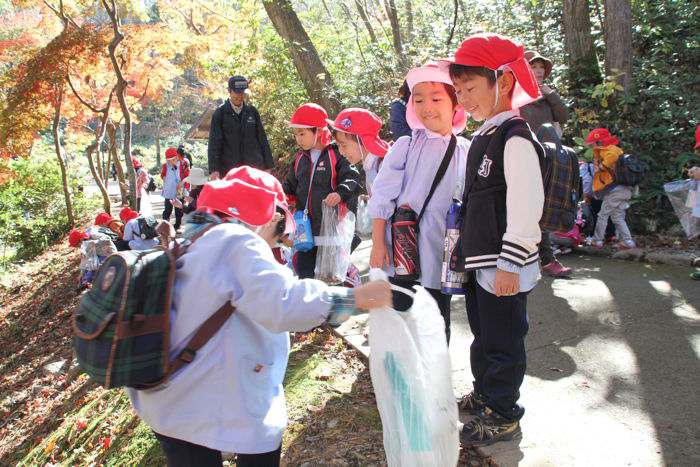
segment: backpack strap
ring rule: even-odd
[[[235,307],[230,302],[226,302],[198,328],[193,337],[189,340],[184,349],[181,350],[175,359],[171,360],[165,377],[168,378],[184,366],[192,362],[196,355],[197,351],[201,349],[221,328],[235,311]]]
[[[304,152],[303,151],[299,151],[296,155],[295,157],[294,170],[295,177],[299,178],[298,177],[298,166],[302,157],[304,156]]]
[[[337,186],[337,172],[336,168],[337,158],[336,154],[333,148],[329,146],[329,156],[331,168],[331,187],[334,192]]]

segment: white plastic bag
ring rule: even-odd
[[[97,270],[100,265],[100,261],[97,252],[97,247],[99,240],[84,240],[81,245],[81,256],[80,269],[83,271],[90,271]]]
[[[314,239],[318,250],[315,268],[315,278],[332,285],[342,284],[345,280],[350,262],[351,246],[355,228],[355,215],[343,204],[331,207],[322,202],[322,222],[320,236]]]
[[[370,372],[379,411],[382,420],[384,448],[389,466],[453,467],[457,464],[459,453],[458,413],[452,386],[451,367],[444,328],[445,324],[435,301],[423,287],[417,286],[413,305],[407,312],[398,312],[392,309],[372,312],[369,318]],[[386,277],[382,271],[373,269],[370,273],[370,280]]]
[[[697,196],[697,182],[690,180],[678,180],[664,184],[664,189],[678,218],[681,225],[688,238],[693,238],[700,235],[700,218],[693,216],[694,196]]]
[[[372,220],[369,214],[368,207],[368,202],[367,197],[363,196],[358,199],[357,215],[356,226],[356,231],[359,235],[364,236],[371,235],[372,231]]]

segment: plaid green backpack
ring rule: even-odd
[[[193,360],[198,350],[209,341],[236,309],[229,303],[225,304],[203,323],[185,347],[174,359],[170,359],[170,316],[172,287],[174,282],[177,258],[186,252],[186,248],[175,243],[175,247],[171,249],[161,247],[140,251],[133,250],[118,252],[108,257],[99,268],[92,287],[83,297],[73,316],[74,348],[80,367],[97,383],[105,388],[128,387],[139,389],[153,388],[163,383],[179,369]],[[169,245],[174,233],[171,225],[162,221],[158,228],[163,245]]]

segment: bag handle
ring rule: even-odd
[[[452,135],[449,144],[438,169],[430,189],[417,218],[416,227],[418,229],[422,218],[429,203],[435,191],[445,174],[455,151],[457,139],[453,133]]]

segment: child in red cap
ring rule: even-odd
[[[622,249],[628,249],[637,247],[625,219],[626,211],[629,207],[629,201],[632,196],[633,187],[617,185],[614,183],[615,169],[618,159],[624,152],[618,145],[620,140],[604,128],[594,128],[587,136],[585,144],[593,146],[594,163],[593,189],[595,196],[602,199],[602,204],[598,214],[596,226],[592,241],[593,246],[597,248],[603,248],[605,232],[609,218],[615,226],[617,235],[620,240],[618,247]]]
[[[165,151],[166,163],[162,165],[161,176],[163,183],[162,195],[164,199],[164,209],[162,215],[163,221],[169,221],[174,207],[175,211],[175,222],[174,227],[177,231],[180,228],[183,215],[183,201],[186,194],[185,178],[189,176],[190,172],[189,165],[186,159],[180,157],[176,148],[170,147]]]
[[[519,421],[525,410],[517,403],[526,368],[525,337],[527,333],[527,296],[539,280],[538,248],[541,238],[539,223],[543,211],[544,193],[540,164],[544,155],[526,123],[518,115],[518,109],[540,97],[540,89],[524,54],[523,46],[504,36],[486,33],[470,36],[461,44],[454,57],[445,61],[456,90],[459,102],[474,120],[485,122],[473,136],[467,162],[462,227],[452,264],[453,269],[466,271],[468,280],[465,296],[469,322],[474,338],[470,349],[475,388],[459,402],[460,411],[476,415],[475,419],[465,425],[461,434],[462,446],[486,445],[518,436],[520,431]]]
[[[297,108],[288,123],[292,129],[297,143],[302,149],[295,155],[283,184],[284,191],[296,201],[296,209],[307,213],[310,218],[313,236],[319,236],[322,222],[322,202],[332,207],[344,202],[352,212],[356,212],[358,195],[360,190],[359,173],[340,152],[337,146],[331,143],[331,134],[327,126],[328,115],[324,108],[317,104],[307,103]],[[298,251],[296,259],[297,272],[300,278],[314,278],[317,249],[315,245],[308,251]]]
[[[236,451],[238,465],[279,466],[282,437],[287,421],[283,383],[289,355],[289,331],[305,331],[326,323],[337,325],[347,319],[356,308],[371,309],[390,305],[390,289],[387,283],[374,282],[352,289],[330,287],[318,280],[299,280],[288,268],[275,261],[270,246],[283,234],[294,230],[294,223],[281,186],[274,176],[258,169],[243,166],[230,170],[225,178],[206,183],[198,199],[198,210],[185,217],[184,238],[193,242],[179,259],[173,287],[170,329],[171,355],[179,352],[199,327],[222,305],[230,302],[236,309],[214,337],[198,351],[193,361],[181,370],[164,386],[155,391],[127,389],[135,411],[154,431],[165,452],[169,465],[182,465],[181,453],[187,452],[188,465],[221,465],[221,451]]]
[[[136,181],[137,210],[137,211],[141,211],[141,204],[142,198],[148,196],[147,188],[149,184],[150,179],[150,175],[138,158],[132,155],[132,164],[134,168]]]
[[[389,149],[389,144],[380,138],[379,133],[382,127],[382,120],[371,111],[359,108],[349,108],[341,111],[335,120],[326,120],[335,133],[335,139],[341,154],[353,165],[362,163],[366,178],[366,190],[371,196],[371,186],[378,172],[381,161]]]
[[[123,240],[128,243],[129,249],[134,250],[146,250],[154,248],[159,244],[159,240],[154,236],[142,234],[142,224],[146,221],[146,217],[140,216],[138,212],[134,211],[128,207],[126,207],[121,210],[119,215],[121,220],[125,224]]]

